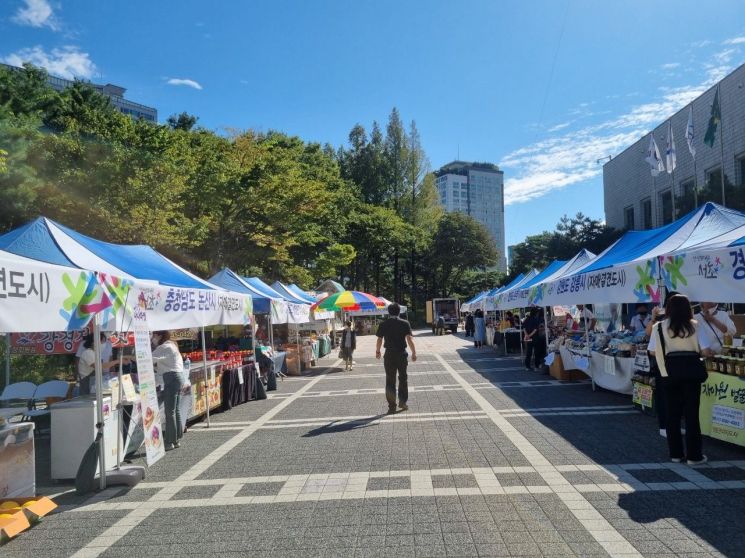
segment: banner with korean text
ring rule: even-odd
[[[740,377],[710,372],[707,381],[702,384],[699,414],[702,433],[711,437],[733,443],[745,447],[745,380]]]

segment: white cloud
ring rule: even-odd
[[[555,125],[545,130],[549,133],[553,133],[559,131],[568,127],[574,122],[572,121],[569,121],[561,123]]]
[[[56,19],[52,8],[47,0],[24,0],[25,6],[19,8],[12,20],[18,24],[36,27],[48,27],[53,30],[58,30],[58,23]]]
[[[711,40],[701,40],[695,42],[691,44],[692,47],[697,48],[702,48],[711,44]]]
[[[198,90],[202,90],[203,88],[201,84],[194,80],[188,79],[172,78],[167,80],[168,85],[181,86],[185,86],[193,88]]]
[[[734,45],[745,44],[745,36],[739,36],[741,37],[737,37],[726,40],[722,43],[725,45]]]
[[[681,66],[681,64],[679,63],[665,63],[667,64],[663,64],[659,67],[663,70],[672,70],[677,68]]]
[[[507,170],[508,177],[505,182],[505,201],[507,205],[525,202],[545,195],[550,192],[600,176],[603,170],[598,160],[617,153],[628,147],[668,116],[676,112],[701,94],[732,70],[732,62],[739,51],[734,47],[713,54],[709,62],[701,65],[703,81],[696,85],[660,88],[658,98],[649,102],[636,104],[620,114],[600,122],[585,126],[577,130],[560,132],[568,126],[559,124],[549,129],[549,133],[562,132],[557,135],[518,149],[506,155],[499,164]],[[569,113],[588,111],[588,103],[583,103]]]
[[[14,66],[20,66],[27,62],[46,69],[50,74],[68,79],[80,78],[89,79],[96,73],[96,66],[91,60],[88,53],[80,51],[78,47],[72,46],[67,46],[60,48],[55,48],[50,52],[46,52],[40,45],[30,48],[22,49],[5,57],[1,61]]]

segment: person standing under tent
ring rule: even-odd
[[[636,314],[632,318],[629,325],[629,329],[634,333],[638,333],[645,330],[652,320],[652,318],[649,314],[647,305],[642,303],[636,305]]]
[[[485,341],[486,335],[486,328],[483,311],[481,309],[477,309],[475,313],[474,324],[474,344],[476,348],[482,348]]]
[[[474,317],[471,312],[467,312],[465,320],[465,336],[470,337],[474,335],[474,327],[475,329],[474,321]]]
[[[445,320],[444,316],[440,315],[436,320],[435,335],[442,335],[444,334],[445,326]]]
[[[151,334],[151,342],[154,348],[152,352],[153,362],[157,368],[156,383],[163,386],[163,398],[165,418],[165,450],[169,451],[180,447],[180,440],[183,435],[182,423],[180,415],[180,398],[182,390],[187,386],[184,377],[184,363],[177,344],[171,340],[169,331],[156,331]]]
[[[537,317],[537,308],[531,308],[528,315],[524,320],[522,326],[523,336],[523,340],[525,344],[525,354],[524,365],[526,370],[532,371],[533,367],[531,361],[534,356],[534,351],[537,340],[539,325]],[[538,366],[537,359],[537,353],[536,356],[536,366]]]
[[[579,324],[580,327],[585,327],[585,324],[587,324],[587,331],[594,331],[596,323],[596,319],[592,311],[591,305],[586,305],[578,304],[576,305],[577,313],[574,318],[575,323]]]
[[[649,360],[650,371],[655,379],[655,384],[656,388],[653,392],[653,403],[657,416],[660,436],[667,437],[667,409],[666,400],[662,386],[661,374],[656,361],[652,356]],[[656,306],[652,308],[652,316],[645,329],[646,337],[652,339],[654,325],[663,321],[666,317],[664,308],[672,296],[679,294],[677,291],[667,291],[665,297],[663,306]]]
[[[718,304],[714,302],[701,302],[701,311],[694,316],[699,325],[702,335],[706,338],[706,342],[710,349],[709,356],[721,353],[722,347],[725,343],[725,335],[733,336],[736,332],[736,327],[729,315],[724,311],[718,309]]]
[[[547,355],[546,330],[542,317],[539,311],[536,319],[538,325],[537,332],[533,339],[533,347],[535,363],[536,370],[542,370],[545,363],[545,359]]]
[[[677,294],[668,298],[665,309],[666,319],[654,326],[648,349],[649,353],[654,356],[661,375],[661,387],[664,391],[667,405],[667,415],[666,432],[670,458],[675,464],[687,460],[688,465],[699,465],[706,462],[707,458],[702,452],[702,437],[700,427],[699,412],[701,385],[707,374],[703,369],[701,377],[690,376],[688,368],[667,368],[673,364],[673,359],[665,359],[673,354],[697,356],[710,349],[702,332],[701,325],[694,320],[690,302],[684,295]],[[681,417],[685,418],[686,429],[684,449],[681,427]]]
[[[353,369],[353,354],[356,347],[356,333],[352,328],[352,324],[351,320],[346,320],[344,329],[342,330],[340,355],[344,361],[345,365],[345,370],[349,371]]]
[[[94,337],[91,333],[90,335],[85,336],[76,354],[78,383],[80,395],[89,395],[95,392],[95,362]],[[119,360],[112,360],[112,351],[107,352],[108,360],[104,358],[103,346],[101,347],[102,363],[102,370],[104,374],[113,366],[117,365]],[[130,357],[125,356],[122,363],[129,363]]]
[[[411,352],[412,361],[416,362],[417,358],[413,337],[413,333],[409,322],[400,317],[400,307],[396,302],[388,306],[389,317],[379,325],[377,332],[376,353],[376,359],[381,359],[381,347],[384,343],[385,349],[383,360],[386,377],[386,397],[388,404],[388,414],[396,413],[396,379],[398,375],[398,407],[403,411],[408,410],[408,384],[407,377],[408,355],[406,351],[407,344]]]

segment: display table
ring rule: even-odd
[[[29,497],[36,496],[35,487],[34,423],[12,423],[0,429],[0,498]]]
[[[220,408],[222,405],[222,376],[225,364],[221,361],[207,361],[207,376],[205,384],[204,364],[200,362],[198,363],[192,362],[189,375],[191,384],[192,408],[189,420],[200,416],[206,414],[205,391],[208,395],[209,407],[210,411]]]
[[[745,447],[745,378],[713,372],[709,372],[707,381],[702,384],[701,397],[699,409],[702,434],[739,445]]]
[[[632,378],[634,374],[634,359],[609,356],[593,351],[589,360],[585,355],[577,354],[562,346],[560,350],[561,359],[565,370],[579,370],[591,377],[596,385],[614,392],[631,395],[633,391]],[[587,365],[583,362],[587,359]]]
[[[257,374],[253,363],[240,367],[224,370],[222,376],[222,410],[226,411],[236,406],[255,399],[255,391]]]

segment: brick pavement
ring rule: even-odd
[[[354,372],[341,372],[330,360],[310,377],[286,379],[268,400],[249,403],[213,417],[211,429],[196,424],[179,448],[149,470],[147,480],[132,490],[112,488],[92,499],[62,498],[62,510],[2,548],[2,556],[128,556],[153,555],[346,556],[742,556],[745,536],[735,523],[745,515],[745,451],[706,438],[705,447],[712,463],[695,469],[667,462],[665,441],[657,435],[655,420],[632,410],[628,397],[601,391],[593,393],[588,382],[562,383],[542,375],[521,370],[518,358],[495,358],[488,348],[478,351],[458,336],[435,337],[424,331],[416,335],[420,360],[410,366],[410,411],[387,417],[381,366],[373,357],[373,337],[360,337]]]

